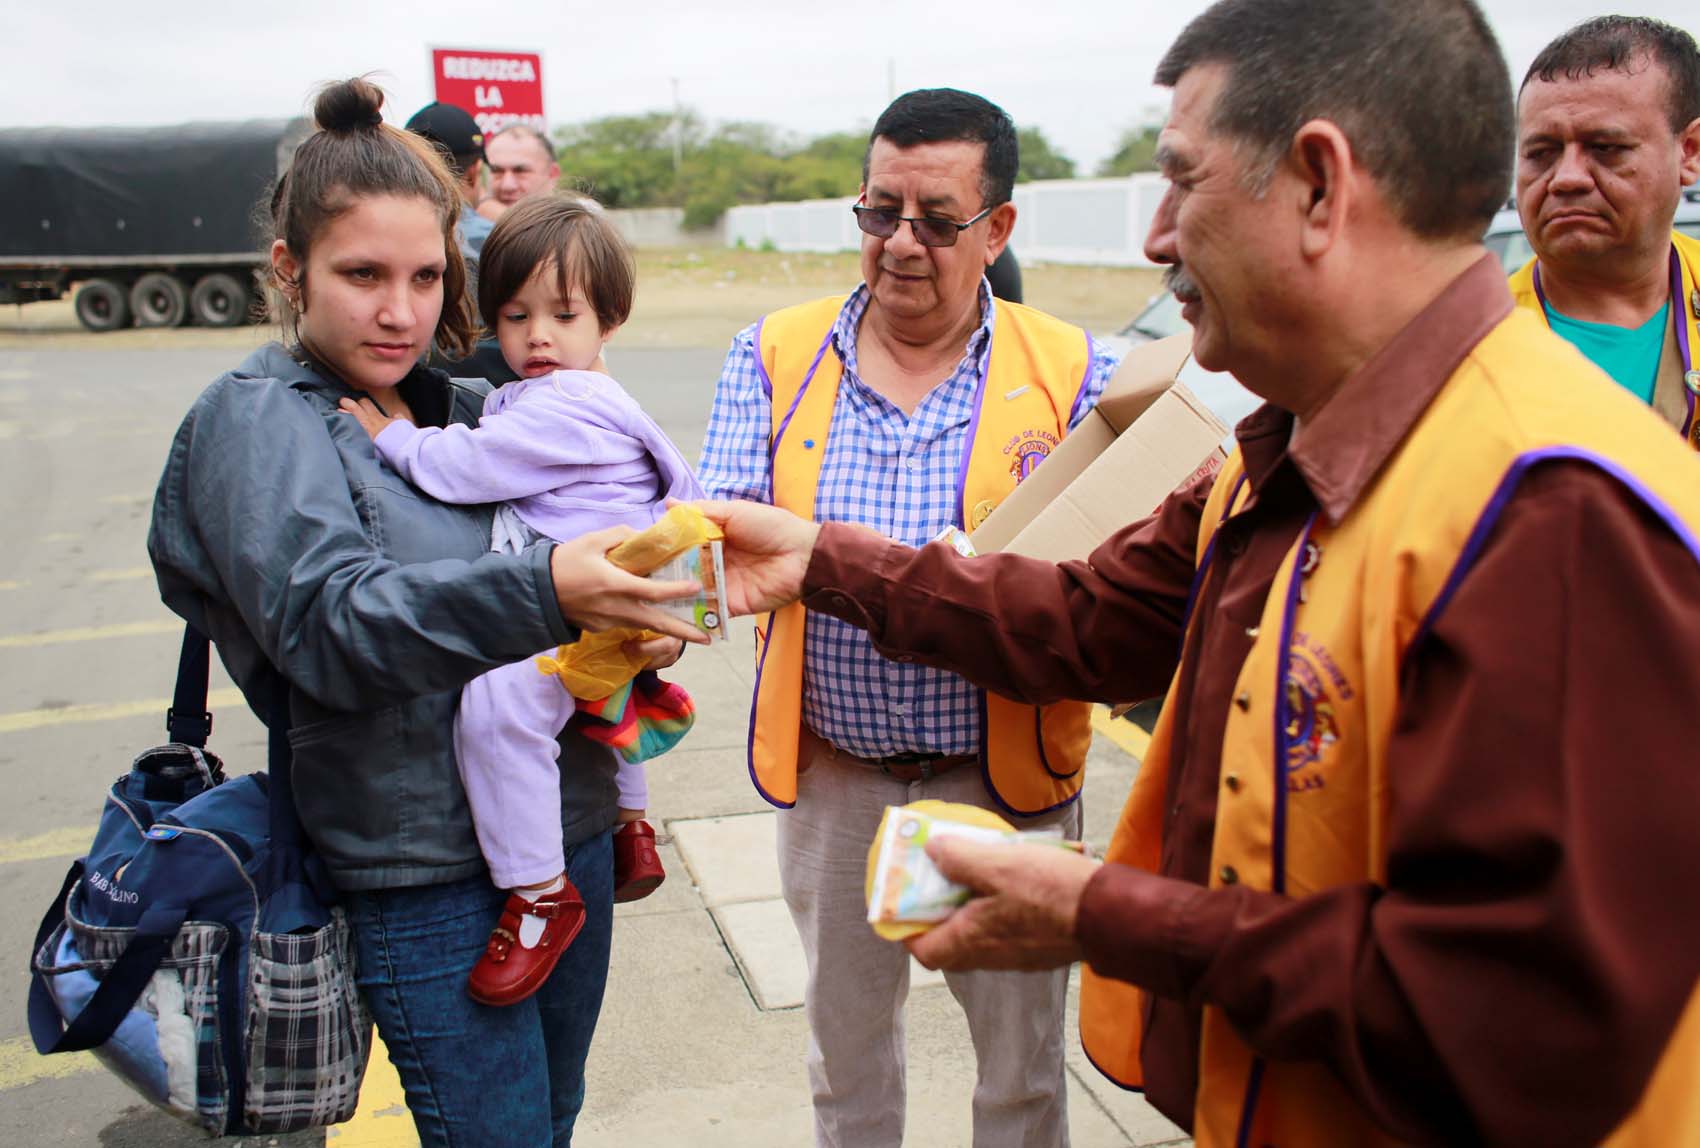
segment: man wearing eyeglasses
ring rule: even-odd
[[[1085,332],[1033,309],[993,299],[984,274],[1007,243],[1017,213],[1010,200],[1018,159],[1014,125],[1002,109],[970,93],[943,89],[906,93],[885,110],[871,133],[858,203],[863,283],[850,293],[770,314],[735,337],[717,388],[699,472],[713,496],[770,502],[816,520],[854,523],[918,546],[952,526],[972,531],[1095,403],[1117,360]],[[904,1115],[903,1010],[909,979],[909,955],[870,931],[863,890],[867,850],[885,807],[928,797],[996,809],[1021,827],[1080,837],[1079,787],[1090,730],[1084,705],[1024,706],[987,694],[954,675],[878,656],[863,633],[834,618],[793,607],[758,619],[757,682],[748,763],[759,792],[779,808],[778,855],[784,893],[808,958],[809,1065],[818,1145],[874,1148],[901,1143]],[[966,1013],[979,1063],[973,1110],[976,1148],[1045,1148],[1068,1143],[1062,1030],[1067,970],[949,973],[950,988]]]

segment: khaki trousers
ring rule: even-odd
[[[877,938],[866,921],[865,874],[867,854],[885,807],[930,798],[995,808],[978,767],[968,764],[936,779],[907,783],[885,776],[874,766],[805,736],[796,806],[778,813],[778,859],[783,891],[809,964],[804,1004],[810,1028],[808,1062],[818,1148],[895,1148],[902,1143],[906,1101],[904,1006],[909,986],[910,958],[904,946]],[[977,1081],[972,1100],[974,1148],[1066,1148],[1068,1142],[1063,1030],[1068,969],[1050,971],[946,973],[948,987],[966,1015],[976,1056]],[[1060,811],[1021,822],[1023,829],[1060,827],[1071,840],[1081,836],[1079,801]]]

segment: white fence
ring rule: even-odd
[[[1167,183],[1157,174],[1143,173],[1124,178],[1047,181],[1019,184],[1014,191],[1017,220],[1011,244],[1021,261],[1114,266],[1152,266],[1142,252],[1143,241]],[[770,247],[783,251],[833,252],[858,249],[861,237],[849,208],[855,198],[739,206],[729,209],[724,218],[725,241],[729,246]]]
[[[608,214],[624,237],[634,248],[719,246],[723,243],[723,224],[718,223],[710,229],[698,230],[686,230],[683,225],[684,212],[682,208],[610,209]]]

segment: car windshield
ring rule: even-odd
[[[1181,304],[1171,293],[1164,291],[1152,299],[1121,333],[1125,336],[1139,335],[1154,340],[1164,338],[1187,330],[1182,314]]]
[[[1521,228],[1508,231],[1491,232],[1485,236],[1483,242],[1496,257],[1507,275],[1511,274],[1522,268],[1533,256],[1532,247]]]

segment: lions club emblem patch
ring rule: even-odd
[[[1004,446],[1003,453],[1009,461],[1009,471],[1018,484],[1026,479],[1058,443],[1057,436],[1043,430],[1031,429],[1015,436]]]
[[[1285,683],[1286,720],[1284,730],[1286,757],[1284,764],[1289,793],[1322,788],[1327,784],[1326,767],[1340,735],[1338,701],[1350,700],[1355,692],[1327,650],[1301,633],[1295,635],[1290,652]]]

